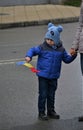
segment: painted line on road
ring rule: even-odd
[[[8,44],[0,43],[0,47],[6,47],[17,46],[21,46],[28,45],[28,43],[17,43],[15,44],[11,43],[13,44]]]
[[[16,62],[14,61],[10,61],[12,62],[6,62],[0,63],[0,65],[5,65],[12,64],[16,64]],[[17,62],[18,62],[18,61],[17,60]]]
[[[0,65],[4,65],[11,64],[15,64],[16,62],[24,60],[23,58],[18,58],[20,59],[16,59],[4,60],[0,60]]]
[[[17,58],[19,59],[14,59],[4,60],[0,60],[0,65],[4,65],[11,64],[16,64],[16,62],[20,61],[24,61],[24,58]],[[36,61],[36,58],[33,58],[33,61]]]

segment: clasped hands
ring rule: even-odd
[[[70,51],[70,53],[72,56],[77,54],[77,51],[73,48],[71,48]]]

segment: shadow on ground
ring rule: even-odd
[[[28,125],[24,126],[17,126],[9,129],[12,130],[83,130],[83,123],[82,122],[78,122],[78,120],[76,117],[75,119],[61,120],[55,120],[41,121],[37,121],[33,124]]]

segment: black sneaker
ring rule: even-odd
[[[50,111],[52,112],[48,112],[47,114],[49,118],[56,119],[60,119],[60,115],[59,115],[54,111]]]
[[[48,120],[48,118],[46,114],[44,113],[39,113],[38,119],[39,118],[41,120]]]
[[[83,116],[80,116],[78,119],[79,122],[83,122]]]

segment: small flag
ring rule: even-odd
[[[36,73],[40,71],[38,70],[31,64],[24,61],[20,61],[15,64],[19,65],[23,65],[27,67],[34,73]]]

